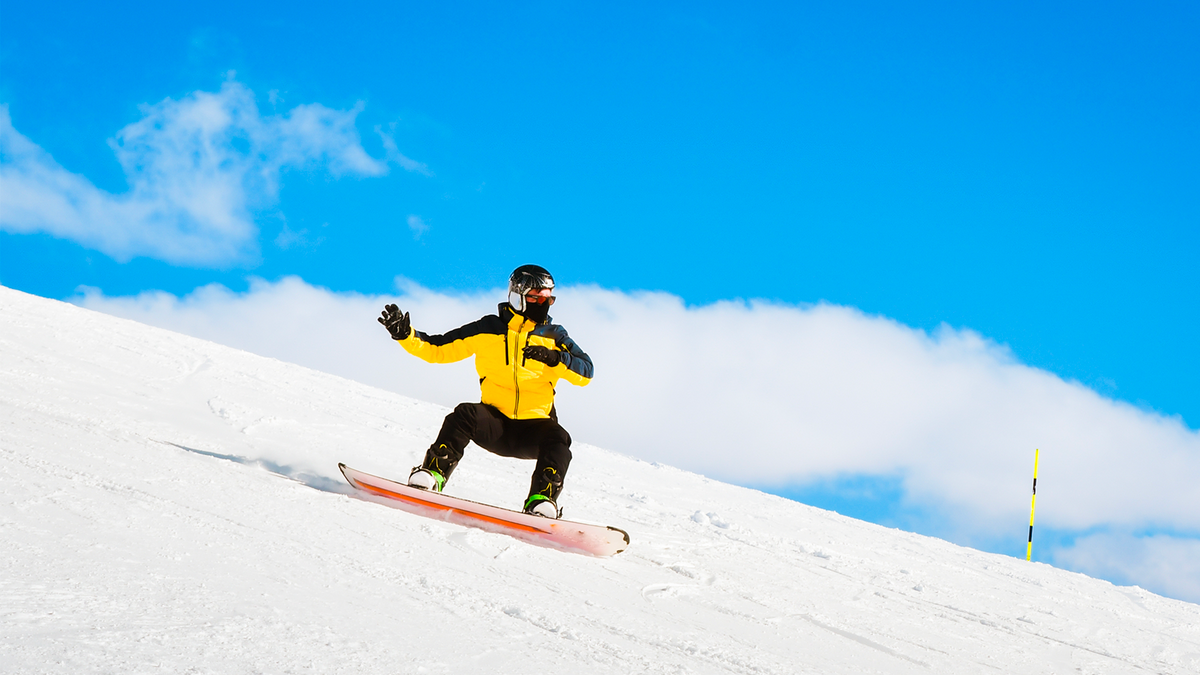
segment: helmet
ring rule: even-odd
[[[550,273],[542,267],[535,265],[523,265],[514,270],[510,276],[508,294],[509,303],[517,312],[524,313],[527,311],[525,294],[530,290],[553,289],[555,285],[554,280]]]

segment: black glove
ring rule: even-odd
[[[552,367],[558,365],[561,361],[561,351],[553,350],[543,346],[527,346],[523,351],[524,356],[528,359],[532,359],[548,365]]]
[[[397,305],[393,304],[388,304],[377,321],[385,326],[394,340],[402,340],[407,338],[411,332],[409,315],[406,311],[402,315]]]

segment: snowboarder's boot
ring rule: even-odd
[[[445,444],[439,444],[428,450],[421,466],[415,467],[410,475],[408,484],[414,487],[441,492],[458,462],[450,460],[450,450]]]
[[[441,492],[446,481],[445,477],[435,471],[419,467],[415,467],[412,471],[408,480],[408,485],[416,488]]]
[[[557,519],[561,516],[561,511],[556,504],[556,500],[561,492],[563,483],[560,474],[553,467],[547,466],[534,474],[531,487],[531,491],[524,505],[524,512],[545,517]]]
[[[527,501],[524,510],[525,513],[553,519],[559,519],[561,512],[554,501],[546,497],[539,495],[533,495]]]

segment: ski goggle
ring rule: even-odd
[[[524,296],[527,303],[534,304],[541,304],[546,303],[553,305],[556,298],[552,295],[539,295],[528,291]]]

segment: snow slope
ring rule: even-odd
[[[336,470],[338,460],[379,475],[403,477],[431,440],[446,409],[306,369],[0,287],[0,672],[10,673],[390,673],[866,673],[1200,673],[1200,607],[1079,575],[874,525],[578,443],[563,503],[569,517],[612,524],[630,532],[634,544],[617,558],[597,559],[522,544],[506,537],[424,519],[352,496]],[[523,498],[531,465],[471,449],[450,485],[450,493],[514,507]]]

